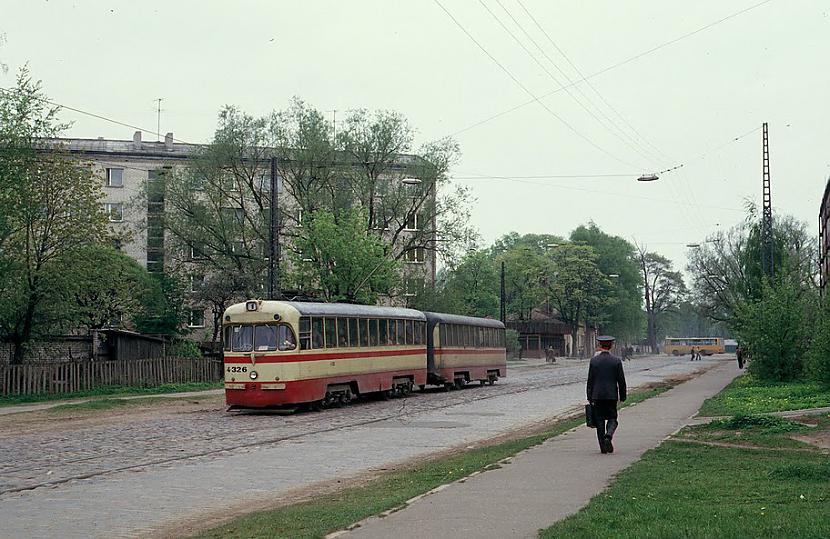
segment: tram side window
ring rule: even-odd
[[[253,350],[253,326],[248,326],[238,325],[232,327],[232,337],[231,335],[232,350],[239,352],[249,352]]]
[[[388,337],[389,337],[388,332],[388,319],[379,319],[379,342],[380,346],[386,346],[390,344]]]
[[[416,322],[416,334],[415,336],[416,340],[416,344],[421,345],[425,345],[425,323],[420,321]]]
[[[348,321],[349,331],[349,343],[351,347],[359,347],[359,330],[358,328],[359,324],[359,320],[351,317]]]
[[[256,325],[254,332],[255,351],[273,351],[277,350],[277,327],[274,325]]]
[[[301,317],[299,323],[299,334],[300,346],[301,350],[306,350],[311,349],[311,319],[308,317]]]
[[[349,347],[348,327],[349,329],[349,319],[339,318],[337,321],[338,347]]]
[[[333,348],[337,347],[337,325],[336,318],[325,318],[325,332],[326,348]]]
[[[223,333],[223,348],[226,352],[231,350],[231,333],[232,331],[231,326],[225,326]]]
[[[393,346],[397,344],[397,325],[396,320],[392,319],[389,322],[389,344]]]
[[[410,345],[414,344],[414,321],[409,319],[406,323],[406,344]]]
[[[290,326],[281,323],[278,327],[278,341],[279,345],[278,347],[280,351],[296,350],[296,340],[293,332]]]
[[[406,344],[405,339],[405,326],[404,328],[405,320],[396,320],[397,330],[397,337],[396,341],[397,345],[402,345]]]
[[[312,348],[317,349],[324,348],[324,323],[323,318],[313,317],[312,320],[311,334]]]
[[[359,319],[360,331],[360,347],[367,347],[369,344],[368,319]]]
[[[373,347],[378,346],[378,328],[379,324],[377,319],[368,319],[369,337],[369,346]]]

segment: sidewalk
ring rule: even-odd
[[[225,390],[221,388],[188,392],[168,393],[151,393],[135,395],[107,395],[85,398],[61,400],[56,400],[45,402],[28,404],[12,405],[0,407],[0,416],[18,413],[41,411],[60,406],[70,404],[76,404],[98,400],[110,399],[129,400],[154,397],[175,398],[180,398],[219,395],[223,395]]]
[[[687,424],[706,398],[716,394],[741,372],[729,360],[698,377],[655,397],[620,412],[620,427],[614,441],[615,453],[610,455],[600,454],[594,430],[582,427],[551,439],[541,445],[519,454],[501,468],[483,473],[449,485],[408,505],[403,509],[381,518],[373,517],[361,523],[359,527],[338,536],[348,538],[426,538],[450,536],[457,538],[478,538],[537,537],[538,531],[576,512],[610,484],[614,476],[641,458],[644,452],[659,445],[664,439]]]

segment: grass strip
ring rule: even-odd
[[[547,539],[563,537],[574,538],[614,537],[619,539],[668,538],[741,538],[752,537],[807,538],[830,537],[830,463],[826,455],[816,452],[715,447],[667,441],[658,448],[648,451],[640,461],[621,473],[610,488],[597,496],[581,511],[543,531],[540,536]]]
[[[319,538],[369,517],[400,506],[407,500],[444,484],[450,483],[478,471],[494,467],[500,461],[583,424],[583,416],[560,420],[539,434],[468,450],[448,457],[439,457],[417,465],[387,473],[358,487],[348,488],[329,494],[318,496],[304,502],[250,514],[197,535],[202,538],[289,538],[296,539]],[[632,405],[670,389],[668,385],[632,393],[624,405]]]
[[[145,387],[117,386],[103,386],[94,390],[55,394],[41,394],[6,396],[0,396],[0,406],[10,406],[22,404],[57,401],[93,397],[114,397],[138,395],[146,395],[198,391],[223,388],[223,382],[198,382],[167,384]]]
[[[50,414],[61,414],[71,412],[91,412],[109,410],[116,408],[120,408],[145,406],[160,403],[174,403],[178,401],[199,402],[199,397],[176,397],[154,396],[127,399],[111,398],[96,399],[78,403],[74,403],[60,404],[44,411]]]
[[[766,382],[749,374],[736,378],[719,394],[706,400],[701,408],[699,416],[727,416],[741,414],[754,414],[823,407],[830,406],[830,386],[808,381],[778,382]]]

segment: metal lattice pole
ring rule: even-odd
[[[762,191],[763,200],[762,221],[761,226],[762,268],[766,276],[771,280],[774,275],[774,249],[773,226],[771,196],[768,129],[768,125],[765,121],[763,125],[762,175],[763,185]]]

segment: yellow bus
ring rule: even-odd
[[[720,354],[725,352],[724,339],[716,337],[695,338],[691,337],[682,337],[678,338],[670,337],[666,337],[663,351],[668,355],[678,356],[690,354],[691,349],[699,350],[701,354],[708,356],[715,354]]]

